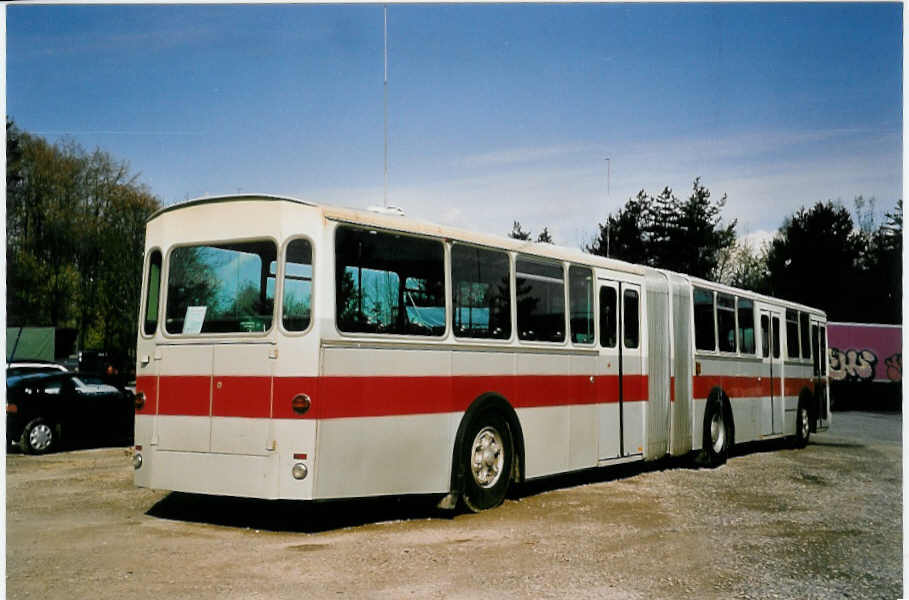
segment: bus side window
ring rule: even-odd
[[[801,337],[801,355],[803,359],[810,359],[812,356],[811,346],[812,346],[809,336],[809,314],[801,311],[799,314]]]
[[[282,317],[282,324],[287,331],[303,331],[309,327],[311,317],[312,267],[312,249],[308,240],[302,239],[295,239],[289,243],[286,249]]]
[[[737,298],[738,328],[738,334],[741,346],[740,348],[742,353],[751,355],[755,354],[754,321],[754,303],[749,299],[741,298]]]
[[[510,309],[510,263],[507,253],[458,244],[454,244],[451,250],[451,262],[454,332],[456,337],[507,339],[511,336]]]
[[[735,300],[734,296],[723,294],[717,294],[717,326],[719,346],[719,350],[723,352],[736,352],[737,348],[736,335]]]
[[[766,358],[770,357],[770,321],[768,315],[762,315],[760,319],[760,324],[762,339],[762,356]]]
[[[786,316],[787,344],[787,356],[790,358],[799,358],[799,326],[797,312],[791,309],[786,309]]]
[[[716,345],[714,294],[712,291],[700,288],[694,288],[693,297],[694,309],[695,344],[697,349],[701,350],[716,351]]]
[[[607,348],[615,348],[617,344],[617,296],[616,289],[612,287],[604,286],[600,288],[600,346]]]
[[[565,340],[565,321],[564,276],[562,263],[545,262],[518,257],[516,261],[516,289],[517,323],[519,339],[527,341],[537,341],[560,342]]]
[[[571,340],[575,343],[590,344],[594,343],[593,298],[593,275],[590,269],[573,266],[569,266],[569,287],[570,321]]]
[[[162,260],[161,252],[158,250],[153,250],[149,259],[149,265],[146,295],[146,306],[143,329],[145,335],[154,335],[157,328],[158,321],[159,305],[160,283]]]
[[[638,292],[635,290],[625,290],[623,296],[623,315],[624,347],[630,349],[637,348],[639,344],[639,303]]]
[[[820,336],[818,352],[821,357],[820,364],[822,377],[827,375],[827,365],[828,361],[826,347],[827,349],[826,330],[825,326],[820,326]]]
[[[816,324],[812,324],[811,329],[811,343],[814,350],[813,355],[813,368],[815,377],[820,376],[820,359],[819,352],[817,352],[818,344],[818,327]]]
[[[772,334],[773,358],[780,358],[781,354],[780,333],[780,321],[778,317],[774,316],[772,319]]]
[[[445,298],[444,251],[441,241],[381,231],[344,226],[338,226],[335,236],[335,271],[336,321],[339,331],[430,336],[442,336],[446,330]]]

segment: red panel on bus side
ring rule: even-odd
[[[210,402],[211,380],[210,376],[188,376],[172,375],[170,376],[161,376],[159,380],[159,401],[158,414],[165,415],[209,416]]]
[[[785,378],[785,396],[799,396],[803,388],[808,388],[813,391],[814,387],[814,380],[810,378]]]
[[[623,402],[630,402],[647,401],[649,392],[648,383],[648,379],[646,375],[625,375],[623,378],[623,390],[622,395]]]
[[[275,379],[273,418],[308,418],[315,419],[381,416],[450,412],[452,408],[451,377],[429,376],[425,377],[304,377],[300,378],[288,377]],[[304,416],[294,413],[291,406],[292,397],[302,393],[308,395],[312,403],[311,408]]]
[[[772,378],[766,377],[739,377],[702,375],[693,377],[693,394],[695,398],[704,399],[708,397],[710,392],[715,386],[724,390],[728,396],[745,398],[752,397],[765,397],[771,395],[771,384],[775,396],[781,396],[781,380],[777,377]],[[803,388],[809,387],[813,380],[806,378],[785,378],[784,395],[789,396],[797,396]]]
[[[269,418],[271,413],[270,399],[271,393],[270,377],[258,376],[215,376],[212,393],[212,416],[225,417]]]
[[[148,375],[144,376],[137,376],[136,381],[136,393],[144,393],[145,397],[145,402],[141,409],[136,410],[136,414],[148,415],[152,415],[156,414],[157,410],[158,394],[157,396],[158,378],[156,375]]]
[[[600,375],[595,378],[596,386],[596,403],[618,403],[619,399],[619,380],[618,375]]]
[[[745,377],[714,375],[701,375],[693,377],[692,393],[695,399],[707,399],[714,388],[720,388],[730,397],[740,398],[745,397],[758,397],[770,395],[770,378]]]

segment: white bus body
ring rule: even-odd
[[[236,196],[196,200],[161,210],[149,219],[137,353],[136,485],[158,489],[270,499],[316,500],[395,494],[440,494],[479,510],[499,503],[510,483],[582,469],[702,451],[710,462],[722,463],[731,444],[794,435],[800,440],[829,425],[824,314],[819,310],[676,274],[585,254],[580,251],[457,230],[395,216],[316,205],[299,200],[266,196]]]

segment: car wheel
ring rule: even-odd
[[[487,412],[475,418],[466,432],[464,439],[466,445],[462,455],[465,462],[465,480],[464,501],[469,510],[477,512],[495,507],[503,502],[509,487],[513,468],[514,452],[509,429],[503,418],[494,412]]]
[[[20,448],[25,452],[32,454],[43,454],[49,452],[54,446],[56,442],[55,434],[51,425],[44,420],[39,418],[28,423],[24,429],[20,439]]]

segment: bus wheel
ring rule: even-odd
[[[464,448],[463,455],[466,475],[465,480],[464,499],[466,505],[473,513],[495,507],[502,503],[507,493],[510,482],[514,457],[513,446],[509,429],[504,419],[494,412],[486,412],[473,420],[463,439],[470,444]]]
[[[714,395],[708,400],[705,410],[704,420],[703,455],[708,466],[714,467],[724,464],[727,459],[730,441],[730,425],[727,421],[727,415],[721,399],[718,395]]]
[[[806,405],[804,402],[800,402],[798,408],[796,418],[796,429],[794,441],[796,448],[804,448],[808,443],[810,435],[810,416]]]

